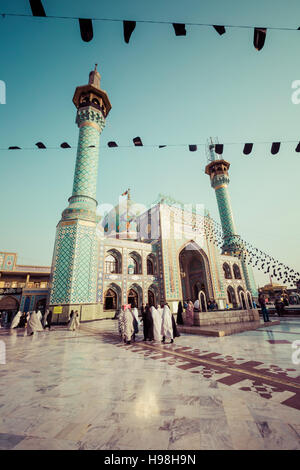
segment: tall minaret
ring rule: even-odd
[[[105,125],[105,120],[111,108],[110,102],[107,93],[100,88],[100,75],[95,64],[95,69],[89,73],[89,84],[77,87],[74,94],[73,102],[77,109],[76,122],[79,128],[79,135],[72,196],[68,199],[69,205],[62,213],[62,217],[57,227],[51,275],[50,307],[57,305],[64,306],[62,319],[67,316],[70,309],[80,309],[83,317],[87,319],[95,317],[97,267],[96,218],[96,189],[98,173],[99,141],[100,135]]]
[[[222,253],[225,254],[232,255],[245,252],[242,241],[237,233],[232,210],[228,188],[229,180],[230,182],[228,171],[231,164],[218,156],[215,151],[215,145],[212,141],[209,145],[209,158],[210,162],[205,169],[205,173],[210,176],[211,186],[214,188],[217,200],[223,235],[223,240]],[[253,274],[252,269],[244,260],[242,255],[241,260],[242,267],[247,288],[255,298],[257,296],[257,290]]]

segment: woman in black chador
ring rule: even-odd
[[[179,301],[177,315],[177,323],[178,325],[182,325],[184,324],[182,315],[183,309],[181,301]]]
[[[148,340],[151,341],[154,339],[153,330],[153,320],[149,305],[147,304],[143,315],[144,333],[144,341]]]

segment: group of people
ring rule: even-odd
[[[79,315],[78,311],[71,310],[71,311],[68,324],[68,329],[71,331],[75,331],[78,327],[79,329],[80,324]]]
[[[183,306],[181,300],[178,305],[177,318],[177,323],[178,325],[182,325],[184,324],[188,326],[193,326],[194,324],[194,312],[196,311],[200,311],[200,307],[199,300],[197,299],[194,304],[190,299],[188,301],[183,303]],[[183,319],[183,307],[185,308],[185,322]]]
[[[25,312],[18,311],[13,318],[12,323],[11,321],[10,329],[21,328],[27,328],[27,335],[30,336],[37,332],[42,331],[48,328],[50,332],[52,321],[52,311],[46,310],[43,316],[41,311],[37,311]],[[68,328],[70,331],[74,331],[78,328],[80,324],[78,311],[76,310],[75,312],[72,310],[69,317]]]
[[[268,300],[262,292],[259,293],[258,301],[260,305],[261,311],[263,316],[264,322],[269,322],[269,314],[266,303],[268,302]],[[287,298],[283,297],[277,296],[274,303],[276,312],[279,317],[283,315],[285,306],[289,305]]]
[[[128,304],[123,306],[118,318],[119,322],[119,332],[122,340],[127,344],[131,344],[131,341],[135,341],[135,337],[138,332],[142,321],[143,325],[143,329],[144,341],[156,341],[165,343],[168,338],[172,344],[174,342],[174,338],[180,336],[176,326],[176,323],[168,305],[160,306],[155,307],[143,304],[141,310],[141,321],[138,316],[138,309],[134,306]]]
[[[10,325],[10,329],[21,328],[27,328],[27,335],[29,336],[33,335],[36,331],[42,331],[47,328],[50,330],[52,322],[52,311],[47,310],[43,316],[41,311],[37,311],[25,312],[18,311],[13,318]]]

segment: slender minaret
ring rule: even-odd
[[[65,306],[63,310],[63,317],[68,315],[69,310],[80,307],[81,314],[85,318],[93,317],[95,313],[93,306],[96,302],[97,256],[96,229],[96,189],[98,172],[99,140],[100,135],[105,125],[105,121],[111,107],[107,93],[100,88],[100,75],[95,64],[95,69],[89,73],[89,81],[87,85],[77,87],[74,94],[73,102],[77,109],[76,122],[79,128],[79,135],[72,196],[68,199],[69,205],[63,212],[61,219],[57,226],[51,276],[50,306],[61,305]]]
[[[205,169],[205,173],[210,176],[211,186],[214,188],[217,200],[223,235],[223,240],[222,253],[230,255],[239,254],[245,254],[246,252],[240,237],[237,233],[233,215],[229,193],[228,186],[230,180],[228,172],[230,165],[231,164],[218,156],[215,151],[215,144],[211,141],[208,147],[209,149],[209,158],[210,162]],[[245,263],[244,256],[241,256],[241,262],[247,289],[251,292],[254,297],[257,297],[257,291],[252,270],[250,266]]]

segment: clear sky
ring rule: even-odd
[[[129,44],[124,43],[122,22],[94,22],[94,39],[88,43],[82,42],[77,21],[34,18],[0,17],[0,80],[6,81],[7,103],[0,106],[0,148],[16,145],[30,147],[40,140],[54,148],[64,141],[76,146],[78,134],[72,97],[76,86],[86,84],[89,72],[97,61],[102,78],[101,85],[108,92],[112,106],[101,140],[97,196],[99,202],[116,204],[121,193],[130,186],[133,200],[149,205],[162,192],[186,203],[203,203],[214,219],[219,220],[215,196],[204,170],[206,163],[205,147],[199,147],[197,152],[189,152],[187,147],[109,149],[104,147],[109,140],[115,140],[121,145],[130,145],[133,137],[140,136],[145,144],[191,144],[205,142],[209,136],[218,136],[220,142],[238,142],[242,144],[225,146],[224,158],[231,162],[229,187],[237,228],[242,237],[260,249],[293,268],[300,269],[299,177],[300,155],[294,152],[295,144],[283,144],[277,157],[270,154],[270,144],[256,144],[250,157],[242,155],[243,143],[300,140],[300,106],[291,103],[292,82],[300,79],[300,31],[268,31],[264,48],[259,53],[253,46],[253,29],[230,28],[221,36],[211,27],[187,26],[187,37],[176,37],[172,25],[138,23]],[[0,174],[1,214],[0,250],[17,252],[21,264],[51,264],[56,225],[71,193],[76,153],[75,149],[61,150],[0,151],[1,170]],[[300,27],[300,4],[298,0],[207,1],[151,0],[70,1],[42,0],[47,15],[51,15],[187,22],[293,27]],[[10,2],[0,0],[0,12],[30,13],[29,1],[17,0]],[[257,281],[261,284],[267,279],[258,272]]]

